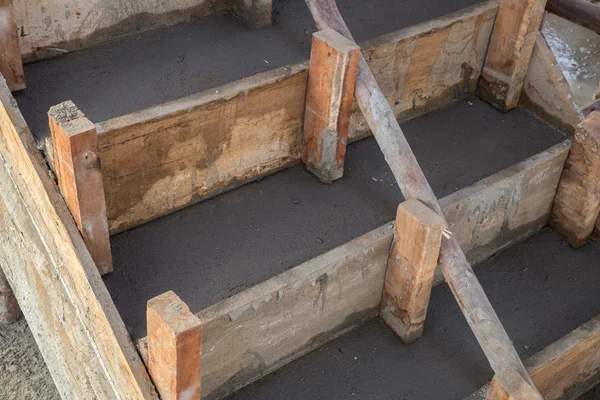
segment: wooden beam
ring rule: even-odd
[[[13,0],[0,0],[0,72],[4,77],[11,91],[17,91],[26,88],[22,60],[19,45],[19,40],[14,9]]]
[[[464,252],[455,238],[450,235],[442,241],[440,256],[440,268],[462,311],[487,358],[502,384],[512,395],[525,396],[521,386],[511,386],[512,381],[504,372],[513,370],[525,380],[529,386],[533,385],[513,345],[467,260]],[[371,129],[405,199],[416,198],[435,211],[438,215],[443,216],[441,207],[395,117],[374,76],[365,61],[360,60],[355,93],[356,100]],[[305,0],[319,29],[332,28],[352,39],[351,34],[340,13],[334,0]]]
[[[249,29],[256,30],[268,26],[272,24],[272,0],[233,0],[233,13],[244,22]]]
[[[546,10],[579,25],[583,26],[600,35],[600,5],[594,3],[588,0],[547,0]]]
[[[346,148],[350,118],[352,111],[353,96],[358,66],[358,61],[361,56],[360,49],[356,44],[333,30],[322,30],[313,34],[312,46],[306,98],[306,106],[304,124],[304,145],[302,159],[307,168],[317,176],[321,181],[329,183],[343,176]]]
[[[162,400],[200,400],[201,396],[202,335],[202,323],[195,315],[191,313],[187,305],[173,292],[169,291],[148,301],[147,308],[148,354],[148,369]]]
[[[398,208],[392,245],[389,256],[380,310],[380,315],[383,320],[405,343],[409,343],[422,336],[434,275],[436,269],[444,224],[444,219],[415,199],[402,202]]]
[[[558,399],[575,387],[584,383],[589,379],[600,374],[600,315],[567,335],[530,358],[525,363],[533,381],[545,400],[553,400]],[[486,400],[517,400],[513,397],[509,396],[495,378],[490,385]]]
[[[583,118],[578,106],[574,103],[574,98],[569,85],[559,65],[541,32],[538,32],[528,71],[525,78],[523,92],[519,103],[534,111],[539,117],[556,126],[563,131],[572,134]]]
[[[600,211],[600,112],[593,112],[578,126],[573,139],[573,143],[558,188],[553,207],[550,223],[553,228],[567,239],[572,246],[579,247],[587,243],[592,233]]]
[[[517,107],[539,28],[543,17],[546,0],[500,0],[499,9],[487,53],[486,61],[479,86],[479,95],[502,111],[506,111]]]
[[[0,269],[0,324],[8,324],[17,321],[21,315],[21,311],[18,304],[13,292],[1,268]]]
[[[98,399],[156,399],[148,374],[133,345],[122,321],[74,222],[72,217],[37,148],[34,139],[4,81],[0,78],[0,232],[11,232],[0,236],[0,262],[61,396],[65,398]]]
[[[54,145],[54,164],[59,186],[81,233],[88,249],[100,273],[105,274],[113,271],[112,260],[102,174],[98,150],[96,128],[72,102],[68,101],[52,107],[48,113],[51,134]]]

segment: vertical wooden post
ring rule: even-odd
[[[272,0],[233,0],[233,13],[242,20],[250,30],[254,30],[271,25],[272,23]]]
[[[85,243],[100,273],[104,274],[112,271],[112,260],[102,174],[98,152],[96,128],[72,102],[68,101],[51,108],[48,113],[50,127],[53,143],[55,171],[58,179],[59,186],[81,233]]]
[[[8,282],[1,268],[0,269],[0,324],[8,324],[16,321],[21,316],[21,312],[16,299]]]
[[[565,236],[572,246],[579,247],[585,244],[591,236],[600,211],[600,112],[593,112],[576,128],[572,146],[559,183],[550,220],[550,224],[556,231]]]
[[[546,0],[500,0],[500,4],[488,50],[485,64],[479,86],[479,95],[499,109],[505,111],[515,108],[518,104],[524,80],[529,64],[536,38],[544,13]]]
[[[148,354],[148,366],[150,374],[163,400],[200,400],[201,394],[202,327],[200,321],[179,298],[174,292],[170,291],[148,301],[147,308]]]
[[[0,72],[4,77],[10,90],[14,91],[25,89],[25,82],[22,62],[18,38],[18,34],[13,4],[11,0],[0,0]]]
[[[361,55],[359,47],[353,42],[332,29],[325,29],[315,33],[313,37],[308,81],[304,127],[304,146],[302,158],[307,168],[317,176],[322,182],[330,182],[343,176],[344,163],[349,123],[358,68],[358,62]]]
[[[422,336],[423,329],[432,286],[433,279],[438,260],[444,223],[441,217],[416,199],[411,199],[400,204],[397,213],[394,238],[389,257],[380,311],[380,315],[384,322],[406,343],[412,342]]]

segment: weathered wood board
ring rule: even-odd
[[[524,81],[524,85],[520,103],[533,111],[545,120],[553,124],[564,131],[572,134],[579,123],[584,119],[579,107],[575,103],[570,87],[560,67],[542,34],[538,32],[528,71]]]
[[[203,322],[203,368],[202,385],[203,399],[221,398],[342,334],[378,314],[384,282],[389,250],[393,235],[393,224],[389,223],[346,244],[196,314]],[[569,141],[567,141],[441,200],[441,204],[451,229],[472,262],[481,261],[503,248],[530,235],[546,224],[562,168],[568,152]]]
[[[32,136],[3,79],[0,82],[0,231],[5,233],[0,238],[0,264],[12,288],[61,396],[65,399],[151,399],[156,398],[144,366],[138,356],[120,317],[71,216],[36,147]]]
[[[267,72],[185,98],[98,124],[100,158],[102,162],[110,231],[115,233],[173,211],[298,162],[301,151],[308,62]],[[402,119],[411,118],[473,93],[478,81],[497,6],[495,1],[491,0],[453,14],[387,35],[366,44],[363,49],[375,74],[398,117]],[[350,141],[368,136],[370,132],[355,104],[350,129]]]

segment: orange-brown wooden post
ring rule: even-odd
[[[202,327],[200,321],[179,298],[174,292],[170,291],[148,301],[147,308],[148,354],[148,369],[162,400],[200,400],[201,394]]]
[[[444,223],[441,217],[416,199],[412,199],[402,203],[398,208],[396,220],[394,237],[388,262],[380,311],[380,315],[383,320],[406,344],[421,337],[430,296],[434,274],[438,260]]]
[[[13,4],[11,0],[0,0],[0,72],[4,77],[10,90],[14,91],[25,89],[25,82],[22,62],[18,38],[18,34]]]
[[[577,127],[573,139],[573,143],[560,180],[555,198],[550,221],[551,226],[566,238],[572,246],[579,247],[585,244],[592,234],[600,212],[600,112],[594,111]]]
[[[21,316],[21,312],[16,299],[1,268],[0,269],[0,324],[6,324],[14,322]]]
[[[244,22],[249,29],[255,30],[272,24],[272,0],[233,0],[233,13]]]
[[[322,182],[330,182],[343,176],[344,163],[350,118],[359,59],[361,55],[359,47],[353,42],[331,29],[324,29],[313,35],[311,56],[308,81],[304,127],[304,146],[302,158],[307,168],[317,176]]]
[[[102,174],[98,150],[96,128],[72,102],[68,101],[51,108],[48,113],[54,153],[54,165],[60,189],[83,237],[85,243],[100,273],[104,274],[112,271],[112,260]]]
[[[481,97],[502,111],[506,111],[515,108],[518,104],[539,28],[544,15],[546,0],[500,0],[499,8],[487,53],[486,59],[479,86],[479,93]]]

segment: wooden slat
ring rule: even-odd
[[[391,222],[342,246],[200,312],[196,314],[203,322],[203,373],[202,382],[204,399],[222,397],[246,385],[375,316],[380,305],[393,230]],[[471,262],[480,261],[535,232],[546,224],[562,168],[568,152],[568,145],[561,144],[441,200],[441,204],[453,234],[466,251]]]
[[[4,81],[0,81],[0,231],[9,233],[0,238],[0,263],[25,316],[60,394],[63,398],[126,399],[156,399],[144,366],[138,356],[121,319],[70,214],[37,149],[32,136]]]
[[[105,274],[113,271],[113,269],[102,175],[97,143],[97,135],[95,127],[73,103],[69,101],[52,107],[48,113],[51,134],[54,145],[53,151],[55,171],[60,189],[83,237],[85,243],[100,273]]]
[[[524,79],[528,69],[530,59],[543,16],[546,0],[500,0],[499,8],[490,42],[479,88],[479,95],[502,111],[506,111],[517,107],[523,86]]]
[[[600,111],[591,113],[578,127],[575,133],[572,146],[560,182],[555,199],[550,223],[553,228],[567,239],[572,246],[579,247],[587,243],[593,231],[600,212]]]
[[[443,219],[416,199],[402,202],[398,208],[395,224],[394,237],[388,261],[384,286],[380,309],[380,315],[382,319],[405,343],[409,343],[422,336],[434,275],[438,260],[444,223]]]
[[[21,56],[19,45],[19,40],[13,4],[13,0],[0,0],[0,72],[4,77],[10,90],[14,91],[25,89],[25,81]]]
[[[302,156],[303,161],[307,168],[317,176],[322,182],[331,182],[343,176],[348,131],[359,59],[361,55],[357,45],[333,30],[317,31],[313,36],[306,99],[306,107],[304,125],[304,146]]]
[[[252,180],[298,163],[301,149],[307,78],[307,63],[277,69],[202,93],[98,124],[100,158],[102,163],[110,231],[115,233],[176,210]],[[483,3],[444,17],[396,32],[366,43],[362,48],[398,118],[407,119],[427,112],[474,92],[479,78],[497,6],[494,0]],[[350,142],[371,134],[360,111],[353,105],[349,137]]]
[[[268,26],[272,24],[272,0],[233,0],[232,10],[234,14],[244,22],[249,29],[254,30]]]
[[[519,103],[534,111],[537,115],[566,132],[573,133],[583,118],[578,106],[574,102],[574,98],[569,85],[557,61],[542,34],[538,32],[528,72],[525,78],[523,92]]]
[[[558,399],[575,387],[584,383],[589,379],[600,374],[600,315],[528,359],[525,363],[533,381],[545,400],[553,400]],[[490,385],[486,400],[513,400],[494,379]]]
[[[0,269],[0,324],[8,324],[16,321],[21,316],[21,312],[16,299],[8,282],[1,268]]]
[[[202,331],[202,326],[199,319],[191,313],[187,305],[173,292],[169,291],[148,301],[147,308],[148,344],[148,368],[162,400],[200,400],[201,396]]]

